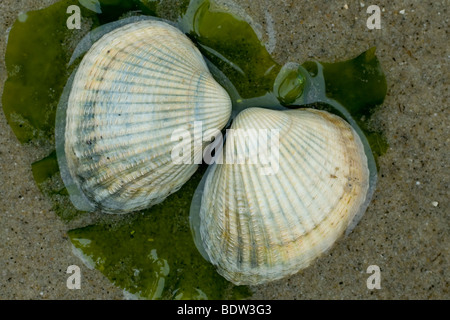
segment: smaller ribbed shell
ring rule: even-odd
[[[192,176],[198,166],[194,160],[194,142],[202,144],[194,133],[194,126],[196,121],[202,124],[201,135],[211,129],[221,130],[228,122],[231,112],[231,102],[227,93],[212,77],[200,52],[182,32],[167,23],[153,20],[145,20],[125,25],[106,34],[95,43],[85,55],[75,75],[67,104],[64,147],[68,170],[72,180],[92,206],[105,212],[122,213],[143,209],[160,202],[169,195],[177,190]],[[188,130],[191,138],[191,161],[187,164],[175,164],[170,153],[181,142],[172,140],[172,134],[179,129]]]
[[[230,133],[225,144],[224,164],[215,164],[206,179],[200,210],[200,235],[202,245],[210,260],[224,277],[236,284],[252,285],[264,283],[291,275],[308,266],[312,260],[331,247],[338,237],[342,234],[363,205],[369,186],[369,172],[364,149],[359,137],[346,121],[326,112],[309,109],[286,111],[276,111],[257,108],[252,108],[241,112],[233,122],[234,144],[229,141]],[[245,151],[251,156],[259,152],[256,142],[261,133],[260,129],[279,130],[279,167],[274,175],[261,174],[268,164],[247,157],[247,164],[226,163],[227,154],[232,153],[237,155]],[[256,129],[245,138],[238,129]]]

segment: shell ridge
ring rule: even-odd
[[[283,140],[279,143],[280,146],[281,160],[279,164],[280,167],[277,174],[275,175],[277,179],[276,181],[278,190],[283,190],[285,195],[289,195],[292,190],[296,190],[295,185],[292,180],[294,176],[292,175],[286,174],[287,168],[291,172],[296,172],[296,168],[300,165],[289,162],[293,159],[291,155],[293,152],[297,152],[296,147],[290,143],[292,147],[291,151],[286,145],[288,139],[291,135],[291,131],[295,128],[297,128],[297,124],[291,118],[287,117],[283,124],[286,126],[285,132],[286,131],[285,135],[284,135],[279,138]],[[288,223],[287,230],[292,226],[292,223],[304,231],[307,230],[307,226],[303,226],[304,222],[299,214],[289,215],[289,217],[284,214],[284,210],[282,210],[285,219]],[[287,210],[287,212],[296,212],[290,198],[286,196],[285,200],[289,207],[290,208],[282,208]],[[300,200],[296,196],[296,205],[301,205],[306,212],[308,210]],[[282,184],[280,180],[280,175],[283,175],[284,180],[288,183]],[[291,233],[291,241],[297,237]],[[298,183],[302,182],[302,179],[298,179]],[[303,189],[307,189],[305,183]]]
[[[290,133],[295,124],[289,117],[283,116],[285,117],[278,116],[277,119],[279,120],[283,119],[283,123],[279,126],[285,128],[282,128],[285,134],[280,136],[280,144],[281,148],[285,148],[282,141],[286,140],[290,135]],[[276,127],[272,124],[272,120],[267,117],[259,117],[258,120],[262,121],[258,128],[266,128],[270,127],[274,128]],[[282,172],[284,172],[283,167],[283,163],[280,163],[280,167],[278,172],[276,176]],[[303,223],[299,216],[297,214],[296,219],[301,226]],[[279,190],[288,190],[284,184],[281,188],[279,184]],[[274,194],[275,190],[271,190],[269,194]],[[286,159],[290,158],[287,151],[285,154],[287,155]],[[285,215],[284,217],[286,221],[290,220]],[[277,243],[278,244],[282,243],[282,241],[278,240]],[[289,168],[293,169],[296,167],[292,166]],[[279,115],[274,113],[270,113],[274,115]],[[292,210],[293,208],[291,205],[290,207]]]
[[[127,212],[153,205],[181,187],[196,169],[197,165],[176,166],[170,162],[171,150],[175,142],[167,142],[173,131],[184,126],[189,130],[195,121],[202,121],[203,116],[211,126],[221,126],[228,121],[225,117],[231,113],[231,101],[224,90],[214,81],[201,54],[184,34],[176,28],[165,23],[145,20],[120,27],[100,37],[85,54],[76,72],[67,101],[68,106],[64,137],[68,171],[82,194],[104,212]],[[208,112],[218,110],[216,119],[210,119]],[[196,119],[193,110],[195,104],[198,110]],[[193,87],[201,77],[201,84]]]
[[[309,150],[308,146],[302,146],[303,138],[297,141],[293,134],[291,134],[291,142],[292,149],[298,152],[294,153],[300,158],[304,160],[300,163],[292,164],[297,170],[301,170],[303,174],[300,174],[296,177],[301,184],[302,188],[305,192],[301,192],[302,197],[300,197],[303,208],[309,213],[302,218],[311,218],[307,221],[302,220],[302,225],[305,225],[305,230],[309,230],[321,221],[313,220],[311,212],[314,208],[310,204],[314,206],[315,200],[309,195],[313,195],[311,191],[321,187],[322,191],[327,190],[326,194],[328,195],[332,194],[332,189],[326,182],[322,174],[316,174],[316,167],[312,165],[311,161],[307,161],[306,155],[309,155],[314,160],[318,160],[310,153],[306,151]],[[287,147],[283,145],[283,150],[287,150],[282,155],[288,155],[290,150],[284,149]],[[299,145],[302,148],[303,152],[298,151]],[[294,146],[293,142],[297,142]],[[285,158],[289,160],[289,157]],[[308,196],[308,198],[304,197]]]
[[[208,176],[205,184],[200,215],[201,220],[206,222],[200,226],[201,235],[203,240],[203,244],[206,245],[207,250],[206,251],[210,259],[213,264],[218,264],[219,262],[216,254],[227,250],[228,242],[225,241],[229,238],[230,231],[229,233],[230,228],[228,223],[230,219],[220,219],[220,223],[216,223],[218,227],[216,232],[216,228],[210,228],[210,225],[217,219],[222,218],[222,214],[225,218],[228,212],[227,207],[227,201],[220,203],[220,204],[210,201],[216,197],[208,197],[209,193],[217,194],[218,189],[220,185],[217,182],[217,180],[212,179],[216,172],[221,175],[222,173],[218,166],[214,164],[213,167],[214,168]],[[221,210],[219,215],[213,216],[207,213],[207,209]],[[219,239],[218,243],[207,241],[204,239],[215,238]],[[227,196],[226,192],[223,196]]]
[[[158,44],[162,47],[160,48],[156,46],[155,45],[155,49],[161,53],[165,52],[161,48],[166,49],[171,55],[180,65],[184,70],[188,71],[193,69],[196,70],[209,70],[205,62],[204,63],[203,57],[196,47],[192,43],[189,39],[189,42],[185,41],[185,43],[189,48],[194,55],[196,59],[190,59],[184,53],[179,53],[173,49],[177,49],[177,45],[173,48],[166,45],[167,39],[162,39]],[[167,60],[164,61],[168,62]],[[167,56],[169,55],[164,55]]]
[[[333,246],[358,211],[359,206],[365,202],[369,175],[366,159],[353,129],[343,120],[334,116],[323,116],[320,112],[298,111],[296,115],[289,118],[289,125],[285,123],[280,139],[280,160],[278,173],[274,176],[260,176],[258,172],[259,164],[254,164],[248,161],[244,164],[218,164],[213,176],[207,177],[216,184],[218,192],[225,190],[227,199],[232,197],[235,204],[227,207],[227,219],[231,229],[229,236],[215,239],[215,215],[221,215],[213,203],[221,203],[221,194],[215,193],[213,198],[208,201],[209,207],[202,207],[203,212],[211,217],[205,227],[211,230],[203,240],[209,249],[216,248],[214,252],[207,253],[215,256],[213,263],[224,277],[236,284],[258,284],[278,279],[293,274],[306,267],[315,259]],[[232,128],[276,128],[276,123],[283,123],[282,112],[255,108],[246,110],[239,114],[233,123]],[[243,143],[248,141],[241,138],[236,140],[231,147],[227,138],[225,149],[225,155],[229,152],[242,154],[247,152],[247,148],[254,151],[255,139],[249,141],[247,146]],[[214,245],[219,242],[229,246],[226,251],[219,250]],[[219,174],[226,174],[226,179]]]
[[[128,66],[140,71],[145,71],[152,74],[152,79],[154,73],[162,75],[161,77],[156,79],[167,81],[168,71],[171,72],[171,77],[176,79],[177,78],[188,80],[191,76],[194,70],[197,73],[197,69],[192,70],[182,64],[174,66],[172,61],[168,60],[165,57],[164,52],[151,48],[162,54],[152,60],[151,59],[153,51],[152,49],[145,53],[144,57],[131,51],[126,47],[122,47],[114,56],[110,56],[107,64],[96,65],[96,68],[104,73],[108,72],[114,74],[123,74],[123,67]],[[117,57],[118,53],[123,54],[127,54],[132,56],[136,59],[142,59],[141,63],[134,62],[129,60]],[[126,74],[142,77],[142,74],[135,71],[127,70]],[[113,63],[119,65],[121,69],[116,69],[109,67]],[[142,60],[146,57],[149,60]],[[103,78],[100,74],[98,78]],[[144,50],[139,48],[142,52]],[[176,77],[173,75],[179,75]],[[90,71],[91,69],[86,70]]]
[[[124,196],[131,201],[135,200],[134,194],[140,195],[142,192],[137,193],[132,191],[136,189],[137,184],[145,185],[148,186],[143,190],[146,190],[156,184],[157,185],[162,187],[159,193],[163,193],[166,196],[176,191],[170,192],[171,186],[166,185],[173,181],[172,175],[167,175],[170,181],[162,181],[154,180],[152,175],[155,175],[154,170],[150,170],[137,174],[134,168],[129,167],[126,171],[130,171],[129,175],[123,177],[123,183],[117,182],[113,184],[107,189],[104,190],[109,192],[102,197],[96,198],[96,201],[102,205],[110,200],[120,198]],[[152,195],[152,193],[145,192],[147,198],[140,205],[138,202],[137,208],[145,207],[145,203],[149,200],[154,200],[161,197],[157,195]],[[165,170],[161,170],[158,174],[160,180],[164,178],[164,174],[167,174],[171,167],[165,167]],[[152,180],[152,184],[146,185],[146,182],[150,177]],[[180,173],[181,170],[175,171]],[[190,175],[194,173],[193,171]]]
[[[290,180],[295,178],[297,183],[292,182],[292,188],[295,188],[296,192],[298,196],[297,198],[298,202],[295,202],[303,209],[299,211],[304,213],[298,216],[301,225],[305,234],[306,234],[318,224],[323,219],[314,219],[313,209],[316,209],[314,196],[312,191],[316,189],[317,185],[314,181],[311,176],[311,169],[308,169],[308,167],[313,168],[307,163],[292,163],[288,161],[290,167],[295,169],[299,173],[293,177],[289,177],[287,174],[288,179]],[[289,155],[288,151],[283,151],[287,149],[282,149],[283,156]]]
[[[188,46],[195,58],[196,59],[187,59],[192,57],[184,54],[178,54],[177,50],[179,46],[168,46],[164,43],[169,39],[163,38],[162,41],[157,41],[155,46],[154,38],[153,40],[143,38],[143,43],[148,43],[155,52],[159,52],[160,56],[155,55],[153,56],[159,60],[157,61],[163,61],[167,63],[162,65],[170,70],[177,71],[180,70],[173,70],[175,65],[182,70],[188,75],[192,73],[192,71],[208,70],[206,64],[202,61],[203,59],[197,48],[191,45],[191,42],[184,41],[182,38],[184,45]],[[173,43],[181,39],[177,38]]]
[[[142,159],[140,162],[131,163],[126,167],[121,167],[122,161],[111,160],[107,163],[101,167],[103,174],[99,174],[97,177],[92,175],[93,170],[94,171],[99,168],[89,168],[85,171],[80,171],[80,175],[86,176],[90,178],[86,178],[87,182],[91,181],[93,185],[94,184],[105,184],[110,185],[109,181],[114,181],[120,173],[121,174],[127,176],[135,170],[144,168],[149,171],[154,170],[154,166],[150,167],[146,164],[142,162],[148,159]],[[169,161],[166,156],[162,160],[166,161],[157,161],[159,166],[166,165],[170,162]]]
[[[269,246],[272,241],[273,243],[272,237],[277,236],[279,229],[278,225],[274,226],[273,232],[270,232],[266,222],[267,218],[266,215],[271,213],[266,212],[265,208],[270,207],[268,201],[263,197],[254,201],[253,205],[258,207],[257,214],[252,215],[252,229],[255,230],[254,235],[256,240],[255,242],[260,244],[264,243],[264,246]],[[254,178],[258,171],[254,165],[245,165],[243,164],[238,166],[245,194],[252,193],[258,195],[260,190],[264,189],[263,185],[260,180]],[[254,251],[255,252],[256,264],[259,265],[263,263],[262,259],[266,258],[260,253],[261,247],[257,245]],[[238,147],[245,147],[238,143],[236,144],[237,150],[237,154],[245,154],[246,151]],[[249,139],[249,141],[253,146],[254,150],[255,139]],[[246,169],[249,174],[247,175],[243,169]],[[254,227],[258,226],[258,228]]]
[[[327,188],[329,192],[328,194],[332,194],[332,189],[328,182],[324,180],[326,175],[331,175],[335,174],[334,170],[335,166],[333,161],[334,157],[331,157],[324,159],[326,162],[320,161],[321,153],[314,146],[309,140],[303,139],[303,136],[293,133],[291,136],[293,142],[295,142],[297,147],[300,146],[305,153],[308,151],[313,151],[307,153],[322,170],[324,170],[324,175],[319,175],[316,177],[320,178],[320,182],[323,186]],[[311,176],[312,172],[317,172],[315,167],[311,165],[313,161],[305,162],[305,164],[311,169],[304,173],[306,177]],[[324,147],[323,150],[334,150],[334,145],[327,145],[327,147]]]
[[[290,253],[283,250],[275,250],[275,248],[282,248],[283,244],[294,242],[299,236],[289,231],[291,229],[293,223],[297,222],[297,225],[301,225],[301,221],[299,219],[299,215],[288,215],[289,212],[295,211],[293,205],[288,197],[276,197],[269,202],[269,210],[272,221],[277,221],[276,216],[281,215],[283,219],[282,224],[277,224],[278,233],[282,236],[276,242],[271,244],[268,247],[274,246],[273,253],[277,252],[280,256],[277,258],[281,265],[273,271],[274,273],[278,272],[278,268],[284,269],[286,268],[285,263],[289,264],[290,259],[289,258]],[[276,175],[272,176],[260,176],[261,182],[265,181],[265,185],[270,186],[270,190],[265,190],[265,194],[276,194],[283,193],[279,190],[284,190],[284,194],[288,195],[292,189],[292,186],[289,181],[283,185],[280,180],[280,175],[285,173],[284,161],[280,165],[280,169]],[[291,119],[286,117],[283,123],[286,128],[284,128],[285,133],[282,137],[288,137],[291,130],[295,124]],[[260,275],[267,273],[267,269],[263,264],[264,270],[254,270]],[[278,212],[273,207],[279,206],[282,210]],[[271,265],[271,261],[267,261],[267,265]],[[281,143],[282,148],[286,146]],[[265,127],[263,124],[259,128]]]
[[[156,80],[167,81],[163,84],[160,84],[151,82],[139,81],[125,80],[117,79],[111,80],[107,80],[99,78],[92,80],[103,81],[110,84],[119,85],[129,85],[135,87],[139,87],[146,88],[151,85],[152,89],[162,89],[166,90],[166,93],[170,93],[174,91],[182,90],[186,88],[185,80],[189,80],[192,78],[183,78],[177,77],[168,81],[167,77],[162,72],[160,77],[152,77],[151,80]],[[197,92],[201,93],[210,98],[221,99],[217,97],[217,92],[208,87],[199,87]],[[111,92],[111,89],[99,89],[98,92]],[[136,76],[140,75],[136,72],[127,72],[129,75]],[[174,84],[183,84],[183,86],[177,86]],[[176,79],[183,80],[177,82]],[[174,96],[182,95],[178,93]],[[145,101],[140,103],[146,103]]]
[[[344,162],[344,163],[348,160],[347,152],[343,153],[337,153],[337,144],[333,144],[335,145],[330,145],[326,148],[329,152],[331,156],[323,160],[327,160],[318,167],[322,169],[322,174],[318,176],[317,183],[320,184],[322,192],[327,194],[326,200],[328,200],[328,205],[331,207],[335,206],[339,199],[338,197],[334,197],[333,203],[331,201],[336,193],[336,190],[341,190],[341,197],[344,190],[343,185],[343,181],[348,172],[344,172],[342,168],[337,173],[336,170],[335,162],[338,158],[341,163]],[[309,163],[306,164],[310,167],[311,173],[318,169],[315,168]],[[348,146],[343,142],[342,144],[338,144],[343,148],[348,149]],[[330,184],[329,177],[334,178]],[[317,158],[311,153],[310,155],[315,159]],[[339,141],[341,141],[343,137],[338,137]],[[316,159],[316,163],[319,163]],[[315,154],[319,155],[318,153]]]
[[[165,137],[166,135],[156,137],[152,139],[148,139],[147,137],[140,137],[134,140],[126,139],[129,137],[133,137],[137,132],[131,133],[123,133],[120,138],[116,137],[109,139],[115,142],[113,145],[109,144],[109,146],[97,147],[98,143],[93,146],[95,147],[90,147],[86,146],[81,149],[77,149],[77,154],[80,160],[84,160],[90,162],[93,157],[99,157],[102,155],[110,158],[112,163],[121,161],[128,157],[144,153],[151,153],[153,155],[151,158],[159,156],[158,150],[169,145],[161,143],[161,139]],[[174,146],[176,142],[172,142],[169,146]],[[111,146],[118,150],[111,151]],[[146,147],[141,145],[145,143]],[[141,156],[149,156],[144,154]]]
[[[114,40],[118,38],[117,34],[127,34],[131,31],[137,31],[139,36],[139,41],[135,41],[131,43],[135,48],[140,48],[137,43],[150,45],[150,46],[159,50],[163,54],[167,55],[167,53],[173,54],[177,54],[180,61],[191,63],[192,68],[201,65],[207,65],[199,57],[197,50],[192,44],[191,40],[186,37],[180,30],[164,22],[151,20],[146,20],[136,23],[129,24],[123,29],[119,28],[104,36],[108,36]],[[180,55],[175,49],[179,48],[174,44],[180,43],[189,47],[195,54],[195,59],[188,59],[190,55]],[[130,44],[130,38],[126,37],[124,43]],[[158,48],[158,45],[163,47],[168,51],[165,52]],[[171,46],[164,45],[169,40]],[[103,41],[107,42],[106,37]],[[162,31],[163,35],[160,34]]]

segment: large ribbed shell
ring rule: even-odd
[[[224,89],[213,79],[200,52],[182,32],[167,23],[153,20],[145,20],[126,25],[109,32],[97,41],[85,55],[76,73],[68,101],[65,131],[65,154],[71,178],[93,207],[105,212],[124,213],[145,208],[160,202],[170,194],[176,191],[188,180],[198,167],[194,162],[194,121],[202,123],[202,133],[213,128],[221,130],[229,120],[231,109],[231,101]],[[176,129],[187,129],[191,135],[192,156],[190,164],[174,164],[170,153],[179,142],[171,140],[172,134]],[[197,139],[195,143],[203,143]]]
[[[276,111],[257,108],[252,108],[244,111],[235,119],[231,129],[279,129],[279,169],[275,175],[264,175],[260,169],[268,165],[259,163],[255,164],[215,164],[206,179],[200,212],[200,234],[203,248],[210,260],[224,277],[236,284],[260,284],[290,275],[309,265],[311,261],[327,250],[346,229],[363,204],[369,187],[369,172],[363,146],[358,135],[345,121],[326,112],[309,109],[286,111]],[[245,139],[239,135],[234,139],[234,145],[226,140],[224,162],[228,153],[238,154],[242,152]],[[252,155],[256,150],[257,136],[250,136],[248,140],[253,142],[249,148]]]

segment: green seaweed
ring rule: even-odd
[[[187,8],[183,1],[174,7],[179,26],[197,45],[207,59],[213,75],[231,94],[235,114],[248,107],[257,106],[277,109],[311,107],[329,111],[340,115],[363,132],[369,143],[375,158],[386,151],[387,145],[382,133],[369,131],[369,121],[377,105],[382,103],[386,94],[386,80],[373,48],[350,60],[334,63],[307,61],[301,65],[293,63],[280,66],[268,52],[250,25],[244,20],[230,13],[212,6],[209,0],[192,0]],[[184,187],[160,204],[132,215],[127,219],[112,223],[104,222],[69,231],[70,240],[80,254],[117,286],[138,297],[149,299],[231,299],[248,297],[251,293],[247,287],[236,287],[218,275],[213,267],[201,257],[194,244],[189,226],[189,209],[193,194],[204,171],[203,166]],[[168,2],[147,0],[87,0],[73,1],[63,0],[47,8],[27,13],[15,22],[9,34],[6,56],[7,79],[2,100],[5,115],[20,143],[37,142],[54,143],[55,111],[64,86],[79,60],[69,66],[69,61],[76,44],[73,39],[80,39],[89,31],[100,25],[130,15],[156,15]],[[48,156],[32,165],[34,179],[43,193],[52,200],[55,212],[67,223],[84,214],[73,207],[60,176],[55,151]],[[81,30],[68,30],[66,26],[66,8],[72,4],[80,5],[85,28]]]
[[[55,113],[60,94],[71,71],[66,66],[71,53],[62,48],[73,32],[66,27],[66,8],[75,1],[61,1],[43,10],[28,12],[15,22],[9,34],[5,60],[8,78],[5,83],[4,92],[2,99],[4,112],[7,120],[20,142],[24,143],[37,139],[45,140],[53,137]],[[91,16],[87,10],[83,10],[82,15]]]
[[[38,187],[42,193],[52,201],[53,206],[52,208],[64,222],[69,222],[79,217],[85,213],[76,209],[70,201],[69,195],[60,176],[59,167],[57,159],[56,151],[53,151],[46,157],[32,164],[32,169],[33,177]]]
[[[211,9],[211,1],[199,0],[193,0],[186,13],[180,20],[180,28],[196,42],[203,55],[213,63],[234,84],[241,98],[250,98],[263,95],[272,91],[273,83],[281,67],[272,57],[265,48],[251,26],[244,20],[230,13]]]
[[[349,121],[348,116],[343,116],[350,122],[354,121],[365,136],[369,144],[377,166],[378,168],[378,157],[382,155],[387,151],[388,145],[386,140],[382,133],[370,129],[369,121],[371,116],[379,105],[383,104],[387,91],[387,83],[379,61],[375,54],[376,48],[374,46],[356,57],[342,62],[330,63],[321,62],[319,63],[307,62],[302,65],[310,74],[316,83],[320,82],[323,87],[321,97],[317,98],[317,102],[325,103],[331,106],[330,112],[336,112],[338,110],[346,110],[352,119]]]
[[[59,168],[56,156],[56,151],[53,151],[50,155],[43,159],[32,164],[32,171],[35,182],[39,185],[43,183],[47,180],[50,179],[59,172]]]
[[[205,261],[195,247],[189,226],[189,210],[192,196],[200,180],[204,170],[199,170],[183,187],[180,191],[167,198],[164,202],[140,213],[135,214],[133,221],[117,225],[100,224],[70,231],[69,236],[75,247],[81,250],[90,261],[115,284],[140,298],[161,299],[235,299],[248,297],[250,293],[247,287],[233,285],[217,274],[213,266]]]
[[[374,47],[354,58],[346,61],[333,63],[326,63],[322,62],[327,96],[337,101],[346,107],[346,108],[356,120],[364,116],[369,117],[372,113],[375,107],[382,104],[387,91],[387,85],[385,77],[380,64],[375,54],[376,49]]]
[[[336,101],[347,109],[366,136],[378,167],[378,157],[384,154],[388,150],[388,145],[387,141],[381,132],[371,130],[369,126],[369,121],[371,116],[379,105],[383,104],[387,91],[387,84],[385,76],[375,52],[374,46],[353,59],[341,62],[333,63],[322,63],[327,97]]]

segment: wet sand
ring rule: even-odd
[[[448,47],[449,39],[448,2],[388,1],[376,1],[381,10],[381,30],[369,30],[366,25],[368,2],[352,1],[337,1],[330,5],[328,1],[307,2],[298,0],[260,1],[236,1],[239,8],[250,16],[270,51],[280,64],[289,61],[301,62],[313,59],[329,62],[347,60],[374,46],[387,78],[388,92],[385,102],[373,116],[372,126],[384,133],[389,144],[388,152],[379,159],[379,178],[374,197],[366,213],[354,231],[306,269],[291,277],[266,285],[252,288],[256,299],[449,299],[449,199],[450,111],[448,97],[450,52]],[[49,152],[37,146],[21,146],[9,127],[1,109],[0,114],[0,299],[124,299],[122,290],[115,287],[98,271],[88,269],[72,254],[66,226],[51,209],[50,200],[43,196],[35,185],[31,171],[31,164]],[[0,3],[0,95],[6,78],[4,60],[6,32],[19,13],[44,7],[57,1],[5,0]],[[68,290],[66,286],[66,268],[74,263],[82,267],[82,290]],[[381,268],[381,289],[369,290],[366,285],[367,269],[372,264]]]

